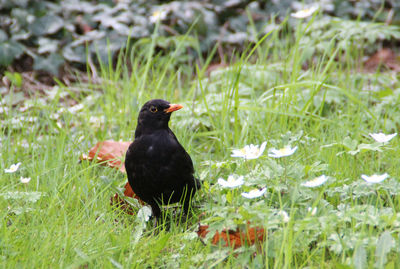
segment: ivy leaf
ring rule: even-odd
[[[59,41],[53,39],[45,38],[39,38],[38,42],[39,46],[38,51],[39,54],[49,53],[53,53],[57,51]]]
[[[6,66],[10,65],[13,61],[14,59],[18,58],[23,54],[24,50],[24,46],[21,44],[17,42],[11,40],[3,43],[0,43],[0,66]]]
[[[64,21],[59,16],[53,15],[47,15],[35,20],[29,27],[33,34],[37,36],[40,36],[48,34],[53,34],[57,32],[63,27],[64,23]]]
[[[8,38],[8,37],[5,31],[4,31],[0,29],[0,42],[5,42]]]
[[[47,57],[41,57],[39,56],[35,58],[34,66],[33,66],[35,70],[41,70],[46,71],[56,76],[58,76],[59,72],[59,68],[64,62],[63,58],[58,54],[56,53],[52,53],[54,54],[51,54]]]
[[[108,37],[101,40],[95,40],[89,47],[91,52],[96,53],[98,57],[99,60],[104,64],[108,64],[109,59],[112,58],[113,54],[120,49],[126,45],[126,38],[115,34],[110,34]]]
[[[65,59],[69,61],[74,62],[85,63],[86,61],[86,54],[85,47],[83,46],[72,47],[71,45],[67,45],[63,50],[62,54]]]

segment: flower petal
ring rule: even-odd
[[[22,183],[26,184],[30,182],[31,178],[30,177],[26,177],[25,179],[25,177],[21,177],[20,179],[21,183]]]
[[[16,172],[19,168],[21,164],[21,162],[16,163],[18,164],[12,164],[10,167],[10,168],[4,170],[6,174],[7,173],[12,173]]]
[[[218,181],[218,185],[219,183],[222,187],[229,188],[234,188],[242,185],[243,183],[244,185],[244,178],[245,177],[241,176],[236,179],[235,178],[233,175],[230,175],[228,178],[228,180],[224,180],[223,178],[219,178]]]
[[[267,143],[266,141],[262,143],[260,147],[258,145],[254,145],[252,144],[244,146],[242,149],[236,149],[232,150],[231,158],[232,157],[237,157],[244,158],[248,160],[252,159],[256,159],[260,157],[263,153],[265,149]]]
[[[388,142],[398,134],[396,133],[387,135],[383,133],[369,133],[370,136],[377,142],[382,143],[386,143]]]
[[[319,7],[316,5],[314,5],[309,8],[303,9],[291,14],[292,17],[300,19],[308,17],[312,15]]]
[[[389,177],[389,175],[390,174],[386,173],[381,175],[374,174],[370,176],[368,176],[364,174],[361,175],[361,178],[365,180],[366,182],[374,184],[375,183],[379,183],[383,181]]]
[[[269,151],[268,155],[269,157],[278,158],[289,156],[293,154],[297,149],[299,147],[295,146],[294,148],[290,148],[292,147],[288,145],[283,148],[279,149],[271,148]]]
[[[258,189],[254,189],[249,192],[245,192],[241,193],[242,196],[249,199],[256,198],[261,196],[266,192],[266,188],[264,188],[260,190]]]
[[[328,179],[329,178],[325,175],[321,175],[321,176],[315,178],[311,180],[301,183],[301,186],[310,187],[312,187],[311,188],[320,186],[325,183]]]

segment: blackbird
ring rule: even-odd
[[[137,124],[134,141],[130,145],[126,153],[125,166],[129,183],[136,195],[151,206],[154,217],[159,218],[161,215],[160,204],[167,204],[181,202],[185,213],[187,214],[190,204],[191,198],[200,187],[200,181],[194,177],[194,170],[192,161],[189,155],[181,145],[168,125],[172,112],[180,109],[184,106],[177,104],[173,104],[161,99],[153,99],[144,104],[140,111]]]

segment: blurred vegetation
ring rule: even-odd
[[[224,57],[247,46],[249,42],[256,42],[260,37],[273,30],[291,13],[316,3],[320,6],[321,23],[312,26],[319,28],[309,30],[310,40],[307,46],[311,45],[309,56],[316,50],[324,50],[332,38],[349,41],[346,37],[358,38],[354,41],[374,51],[382,42],[377,42],[399,37],[395,30],[387,27],[383,31],[380,25],[400,25],[400,2],[396,0],[369,0],[359,1],[337,0],[322,0],[318,2],[285,0],[281,1],[218,0],[200,1],[164,1],[126,0],[82,1],[74,0],[56,1],[0,0],[0,70],[2,74],[7,70],[21,72],[25,71],[40,70],[59,77],[60,71],[75,69],[86,70],[87,64],[99,62],[107,63],[115,58],[116,53],[122,49],[135,44],[151,42],[151,35],[156,34],[155,48],[167,52],[171,50],[175,51],[178,43],[182,46],[179,51],[182,61],[191,61],[201,54],[207,55],[217,43],[219,60],[224,61]],[[292,31],[297,23],[296,19],[290,18],[282,31]],[[357,25],[356,21],[366,21]]]

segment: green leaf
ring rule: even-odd
[[[59,70],[59,68],[64,62],[63,58],[58,54],[54,53],[52,54],[51,54],[47,57],[41,57],[39,56],[35,58],[34,67],[35,70],[41,70],[46,71],[56,76],[58,76]]]
[[[86,61],[86,54],[85,47],[83,46],[71,47],[73,46],[67,45],[63,50],[62,54],[65,59],[69,61],[74,62],[85,63]]]
[[[48,15],[39,18],[34,21],[33,24],[31,24],[29,28],[33,33],[34,35],[39,36],[45,35],[48,34],[53,34],[57,32],[63,27],[64,23],[63,19],[58,16],[54,15]]]
[[[23,92],[14,92],[13,94],[9,94],[3,97],[3,101],[9,104],[15,105],[22,102],[26,99]]]
[[[355,150],[358,144],[357,140],[355,140],[351,139],[348,135],[347,137],[345,137],[342,143],[342,145],[346,147],[349,150]]]
[[[370,150],[375,151],[382,152],[381,148],[382,144],[380,143],[374,143],[370,144],[362,144],[358,145],[358,150],[361,151],[366,151]]]
[[[36,203],[44,194],[41,192],[22,192],[16,191],[14,192],[10,192],[0,193],[0,197],[2,197],[6,200],[22,200],[26,202]]]
[[[110,60],[116,51],[117,51],[126,45],[126,38],[115,34],[111,34],[105,38],[104,38],[100,40],[95,40],[89,47],[90,51],[97,54],[98,58],[99,62],[100,61],[104,64],[108,64],[109,58]]]
[[[365,248],[361,245],[357,247],[353,255],[353,262],[354,268],[358,269],[362,269],[367,267],[367,254]]]
[[[6,77],[10,80],[13,85],[17,87],[21,87],[22,83],[22,77],[20,73],[16,72],[12,73],[7,71],[4,73]]]
[[[378,240],[376,247],[375,253],[376,261],[375,266],[382,269],[387,261],[387,255],[390,251],[391,249],[395,247],[395,241],[390,232],[386,231],[381,234],[381,235]]]
[[[355,155],[360,152],[371,151],[369,150],[375,151],[382,152],[381,148],[382,144],[378,143],[375,143],[371,144],[362,144],[358,145],[357,150],[348,151],[349,154],[354,155]]]
[[[53,53],[57,51],[59,41],[57,40],[46,38],[39,38],[38,42],[39,46],[38,51],[39,54],[49,53]]]
[[[3,43],[0,43],[0,66],[6,66],[10,65],[13,61],[14,59],[19,57],[23,54],[24,50],[24,46],[17,42],[11,40]]]
[[[227,202],[231,204],[233,200],[233,195],[231,191],[230,191],[226,194],[226,198]]]
[[[8,37],[5,31],[4,31],[0,29],[0,41],[1,43],[6,41],[8,38]]]

